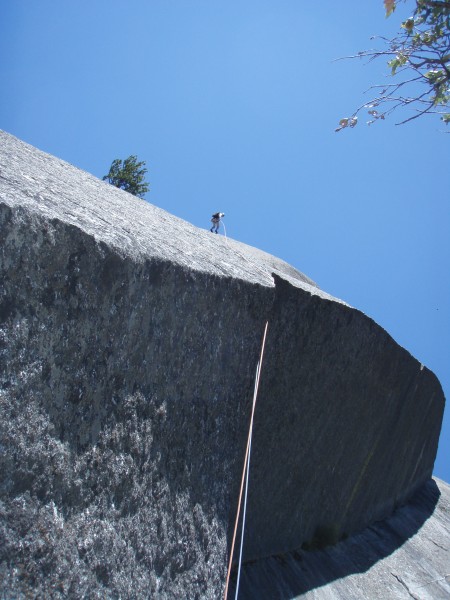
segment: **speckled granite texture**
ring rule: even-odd
[[[249,561],[317,545],[326,531],[338,540],[388,516],[431,478],[445,400],[438,379],[368,317],[319,289],[314,282],[276,257],[200,229],[28,145],[7,134],[0,133],[0,407],[1,411],[0,552],[2,580],[11,597],[162,598],[219,598],[223,589],[248,425],[254,375],[265,321],[270,325],[256,413],[244,559]]]

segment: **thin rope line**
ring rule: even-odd
[[[221,221],[224,229],[224,236],[228,247],[230,247],[227,236],[226,229],[225,225],[223,221]]]
[[[239,587],[242,559],[244,536],[246,517],[247,500],[248,492],[249,478],[249,474],[251,454],[253,422],[250,427],[250,431],[249,436],[250,439],[248,457],[246,467],[246,477],[244,498],[243,513],[241,528],[241,538],[239,558],[238,565],[238,571],[236,585],[235,600],[239,599],[238,598]],[[259,381],[259,364],[258,362],[256,373],[256,381]]]
[[[236,536],[240,513],[242,498],[243,487],[246,474],[253,424],[254,414],[259,384],[259,375],[263,357],[268,327],[268,322],[266,322],[259,361],[257,367],[257,378],[256,378],[249,429],[243,469],[236,517],[230,553],[229,562],[224,595],[224,600],[227,600],[229,583]]]
[[[239,556],[238,567],[235,596],[235,600],[238,600],[239,587],[242,561],[242,556],[244,537],[244,532],[246,516],[247,496],[248,490],[249,468],[251,449],[251,440],[250,442],[249,449],[249,453],[246,468],[246,478],[244,499],[243,514],[241,529],[241,539]]]

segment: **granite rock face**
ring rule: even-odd
[[[373,524],[363,531],[331,547],[313,552],[298,551],[270,557],[246,564],[242,567],[239,589],[239,600],[362,600],[447,600],[450,596],[450,486],[441,480],[430,480],[416,493],[407,505],[396,510],[394,514],[384,521]],[[233,579],[229,597],[234,598],[235,583]]]
[[[283,261],[245,245],[204,231],[0,132],[0,403],[1,409],[0,574],[10,594],[62,597],[218,598],[223,589],[251,407],[254,374],[266,320],[269,330],[255,420],[244,560],[254,560],[316,544],[322,531],[332,531],[337,540],[388,516],[431,478],[445,401],[438,379],[368,317],[320,290],[315,283]]]

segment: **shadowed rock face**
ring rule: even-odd
[[[368,317],[320,290],[312,281],[279,259],[200,229],[33,148],[1,132],[0,169],[0,315],[1,491],[0,572],[8,589],[24,595],[28,593],[100,597],[218,598],[223,588],[249,419],[254,375],[265,321],[270,324],[256,413],[244,558],[249,560],[289,551],[315,542],[321,531],[333,531],[336,538],[359,530],[388,515],[431,477],[444,407],[443,393],[437,379]]]
[[[450,520],[450,486],[442,481],[429,480],[413,497],[407,505],[396,510],[394,514],[384,521],[373,524],[362,532],[334,546],[313,552],[297,551],[270,557],[245,564],[241,571],[238,600],[365,600],[447,600],[450,596],[449,542]],[[229,597],[235,598],[235,573],[233,572]]]

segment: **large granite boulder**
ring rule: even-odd
[[[265,322],[269,328],[255,420],[244,560],[249,561],[317,545],[325,532],[334,542],[390,515],[431,478],[444,406],[443,392],[436,378],[366,315],[321,291],[313,281],[282,261],[240,243],[208,233],[8,135],[0,133],[0,404],[1,408],[0,573],[10,594],[62,597],[218,598],[223,590],[250,415],[254,376]]]

